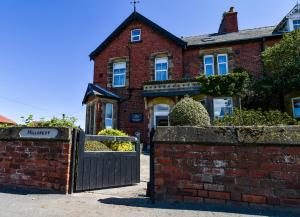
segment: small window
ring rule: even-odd
[[[224,75],[228,74],[228,58],[227,54],[219,54],[218,57],[218,74],[220,75]]]
[[[233,102],[231,97],[227,97],[229,98],[217,98],[213,99],[214,119],[215,118],[222,118],[226,115],[231,115],[233,112]]]
[[[135,29],[131,31],[131,42],[137,42],[141,41],[141,29]]]
[[[300,118],[300,97],[296,98],[293,98],[292,100],[293,114],[294,118]]]
[[[168,80],[168,58],[158,58],[156,59],[155,60],[155,80]]]
[[[294,30],[296,30],[300,28],[300,20],[293,20],[293,24]]]
[[[204,68],[205,74],[207,77],[210,76],[214,75],[214,56],[212,55],[206,55],[208,56],[204,56]]]
[[[105,106],[105,129],[112,129],[113,127],[113,104],[109,103],[108,102]]]
[[[126,74],[126,63],[124,62],[120,63],[115,63],[113,66],[113,87],[123,87],[125,86]]]

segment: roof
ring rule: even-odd
[[[200,35],[198,36],[184,37],[182,39],[187,42],[188,46],[197,46],[217,44],[222,43],[226,43],[240,41],[256,39],[261,39],[259,38],[278,36],[282,35],[282,33],[274,32],[275,28],[275,26],[271,26],[269,27],[264,27],[251,29],[241,30],[238,32],[229,33],[223,34],[216,33],[212,34]]]
[[[1,115],[0,116],[0,123],[2,123],[12,125],[16,125],[18,124],[13,121]]]
[[[120,98],[119,96],[96,84],[92,84],[90,83],[87,88],[82,104],[86,104],[88,97],[92,96],[96,96],[104,98],[108,98],[113,99],[120,100]]]
[[[286,23],[288,19],[293,17],[294,14],[299,13],[300,13],[300,5],[298,2],[293,9],[282,19],[280,23],[276,26],[275,31],[280,32],[278,31],[283,31],[284,33],[285,29]]]
[[[94,59],[113,39],[130,23],[133,21],[139,21],[145,23],[168,38],[173,41],[180,46],[185,47],[186,47],[186,42],[169,32],[153,22],[139,13],[138,12],[134,12],[111,34],[89,55],[90,59]]]

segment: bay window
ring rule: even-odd
[[[294,118],[300,118],[300,97],[296,98],[293,98],[292,101],[293,114]]]
[[[231,97],[225,97],[223,98],[214,98],[213,101],[213,106],[214,118],[222,118],[226,115],[231,115],[233,112],[233,101]]]
[[[113,104],[109,103],[106,103],[105,108],[105,129],[112,129],[113,127]]]

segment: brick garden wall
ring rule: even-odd
[[[286,206],[299,208],[300,204],[300,127],[256,128],[184,128],[171,128],[159,128],[155,137],[155,166],[154,170],[155,178],[155,200],[160,201],[206,203],[237,204],[260,204],[270,206]]]
[[[64,193],[68,193],[69,189],[71,150],[72,142],[70,138],[70,133],[69,129],[59,129],[58,138],[54,139],[41,140],[31,139],[25,139],[19,138],[18,133],[21,128],[12,128],[8,129],[0,129],[0,188],[13,187],[32,188],[46,190],[52,190]]]

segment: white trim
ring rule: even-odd
[[[205,55],[203,58],[204,68],[204,72],[205,76],[207,76],[206,67],[207,66],[212,66],[212,72],[213,74],[211,75],[215,75],[214,64],[214,55]],[[211,57],[212,59],[212,63],[210,64],[206,64],[205,61],[206,58],[208,58]]]
[[[296,97],[291,99],[292,105],[293,117],[296,118],[300,118],[300,116],[296,116],[295,114],[294,101],[294,100],[298,100],[299,99],[300,101],[300,97]]]
[[[113,72],[112,87],[125,87],[126,83],[126,62],[117,62],[119,63],[114,63],[113,66]],[[124,69],[125,67],[124,80],[124,81],[122,85],[114,85],[115,74],[115,70],[122,69]],[[120,73],[117,75],[122,75],[123,73],[120,74]]]
[[[169,62],[168,57],[163,57],[159,58],[156,58],[155,61],[155,75],[154,76],[156,81],[157,79],[157,73],[158,71],[162,72],[166,71],[166,80],[168,80],[168,75],[169,67],[168,60]],[[167,69],[165,70],[157,70],[156,67],[157,67],[156,65],[158,64],[162,64],[165,63],[167,64]]]
[[[142,36],[142,32],[141,29],[135,29],[131,30],[131,42],[137,42],[141,41]],[[140,31],[139,38],[138,40],[134,40],[134,37],[137,37],[139,35],[134,36],[133,33],[135,31],[136,31],[139,30]]]
[[[220,64],[224,64],[224,62],[220,63],[219,61],[219,57],[225,56],[226,58],[226,63],[225,61],[226,67],[226,74],[225,74],[226,76],[229,72],[228,65],[228,54],[218,54],[217,57],[218,73],[218,75],[222,75],[220,73],[220,67],[219,69]]]
[[[106,103],[105,106],[105,114],[104,119],[105,129],[112,129],[113,127],[113,110],[114,112],[113,104],[111,103]],[[106,117],[107,113],[107,106],[110,105],[111,106],[112,114],[111,118],[108,118]],[[109,128],[107,128],[106,123],[106,119],[107,119],[111,120],[112,126]]]

